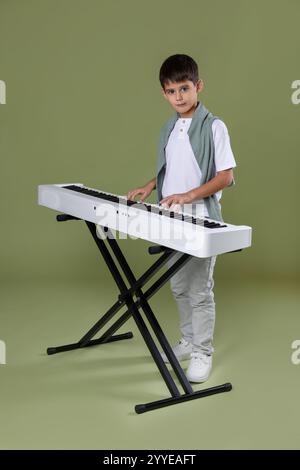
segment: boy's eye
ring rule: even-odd
[[[180,90],[186,91],[187,89],[188,91],[188,87],[187,86],[183,86]],[[168,94],[173,94],[174,92],[174,90],[168,90]]]

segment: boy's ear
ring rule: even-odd
[[[197,89],[197,92],[201,92],[203,90],[204,86],[204,81],[201,79],[199,79],[196,85]]]

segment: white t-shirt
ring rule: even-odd
[[[166,170],[162,188],[162,196],[163,198],[173,194],[183,193],[200,186],[201,176],[202,174],[193,152],[190,142],[188,132],[192,118],[179,118],[176,122],[174,127],[169,137],[166,149]],[[225,123],[219,119],[215,119],[212,125],[212,129],[215,151],[215,168],[216,172],[236,167],[236,163],[234,157],[231,147],[229,134]],[[209,216],[203,199],[193,202],[196,207],[196,214]],[[216,194],[218,202],[221,199],[222,191],[218,191]]]

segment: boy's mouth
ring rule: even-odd
[[[181,104],[178,104],[176,105],[180,107],[185,105],[185,103]]]

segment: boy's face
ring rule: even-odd
[[[197,94],[202,91],[203,87],[203,81],[199,79],[195,85],[192,81],[187,80],[180,82],[168,82],[164,84],[164,88],[162,88],[162,93],[165,98],[169,102],[173,109],[181,114],[181,117],[191,117],[196,109],[197,103]]]

